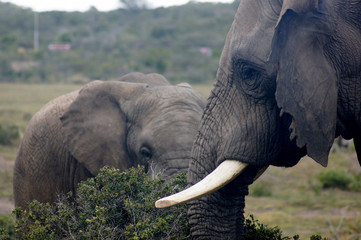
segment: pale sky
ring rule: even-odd
[[[72,11],[86,11],[92,6],[96,7],[100,11],[107,11],[115,9],[120,7],[119,0],[60,0],[62,1],[56,0],[0,0],[2,2],[10,2],[17,5],[31,8],[35,11],[49,11],[53,10]],[[159,7],[161,6],[165,7],[175,5],[181,5],[190,1],[188,0],[148,0],[151,6],[155,7]],[[229,3],[234,1],[232,0],[196,0],[199,2],[220,2]]]

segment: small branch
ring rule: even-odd
[[[347,211],[350,206],[351,205],[348,205],[344,208],[343,208],[339,222],[336,228],[333,225],[330,219],[328,219],[328,221],[331,231],[334,235],[336,240],[339,240],[340,239],[339,234],[339,232],[341,228],[343,221]]]

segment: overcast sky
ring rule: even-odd
[[[118,0],[60,0],[62,1],[56,0],[0,0],[2,2],[10,2],[20,6],[29,7],[36,11],[49,11],[53,10],[72,11],[86,11],[92,6],[96,7],[100,11],[107,11],[115,9],[120,5]],[[173,5],[179,5],[187,3],[190,0],[148,0],[151,6],[156,7],[164,6],[165,7]],[[232,0],[196,0],[199,2],[227,2],[229,3],[234,1]]]

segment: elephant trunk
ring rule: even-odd
[[[190,202],[189,207],[189,219],[191,226],[192,235],[197,239],[242,239],[244,234],[243,226],[244,222],[243,214],[245,194],[248,194],[248,185],[252,183],[260,169],[267,166],[275,153],[277,144],[261,141],[268,138],[265,135],[248,138],[263,129],[263,123],[257,124],[257,118],[256,114],[261,114],[261,111],[250,111],[249,104],[241,104],[246,102],[240,99],[240,95],[230,82],[217,81],[215,86],[208,100],[208,104],[203,114],[199,130],[194,142],[192,152],[192,161],[188,173],[188,184],[193,185],[201,180],[228,159],[233,159],[248,164],[245,171],[234,179],[228,184],[216,191],[197,200]],[[228,76],[224,76],[226,79],[231,80]],[[222,98],[218,96],[230,96]],[[272,151],[267,151],[272,147]]]
[[[188,213],[193,239],[244,239],[244,216],[243,216],[245,204],[245,197],[248,193],[248,186],[242,186],[237,189],[237,194],[232,194],[231,198],[225,192],[232,190],[227,187],[223,189],[199,199],[192,201],[189,207]]]
[[[188,172],[189,164],[191,160],[191,150],[182,150],[180,151],[175,151],[167,152],[159,156],[159,159],[152,161],[149,165],[148,169],[148,173],[154,180],[159,174],[168,182],[179,174],[183,172]],[[186,144],[183,144],[186,148],[191,149],[191,146],[186,146]]]
[[[242,239],[244,235],[244,227],[243,229],[244,219],[243,215],[245,204],[245,197],[248,193],[248,185],[250,182],[247,173],[242,173],[225,186],[218,190],[212,193],[190,202],[188,211],[189,221],[193,238],[198,239]],[[222,116],[215,116],[211,110],[215,111],[219,106],[219,99],[212,99],[212,94],[209,103],[203,116],[198,135],[195,140],[192,151],[192,159],[188,172],[188,184],[193,185],[201,180],[224,162],[225,159],[221,159],[219,146],[221,146],[222,136],[221,138],[222,119],[218,118],[228,115],[226,113]]]
[[[244,220],[243,216],[245,204],[245,197],[248,193],[248,189],[247,185],[237,185],[232,182],[224,187],[212,193],[190,202],[188,211],[189,221],[191,228],[192,235],[194,239],[243,239],[244,234],[244,230],[243,226]],[[196,161],[192,161],[188,173],[188,182],[193,185],[201,179],[199,172],[203,171],[206,176],[208,171],[206,166],[204,167]],[[238,182],[238,177],[234,181]]]
[[[243,239],[245,234],[244,229],[244,218],[245,196],[248,195],[248,185],[251,184],[252,180],[258,177],[260,172],[264,171],[264,169],[260,170],[258,167],[242,164],[244,168],[242,172],[226,185],[210,194],[208,194],[198,199],[189,202],[189,208],[188,213],[192,236],[196,239]],[[194,185],[197,181],[201,180],[199,172],[203,171],[208,168],[203,166],[197,161],[192,161],[188,173],[188,183]],[[217,169],[222,168],[222,164],[227,164],[231,160],[225,160]],[[209,177],[213,177],[211,172],[205,179]],[[236,164],[233,168],[238,168]]]

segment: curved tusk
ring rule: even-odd
[[[167,197],[165,197],[156,201],[155,206],[158,208],[163,208],[172,206],[186,202],[203,196],[211,193],[221,188],[226,185],[237,177],[237,176],[249,165],[236,160],[226,160],[220,164],[217,168],[198,183],[180,192]]]

